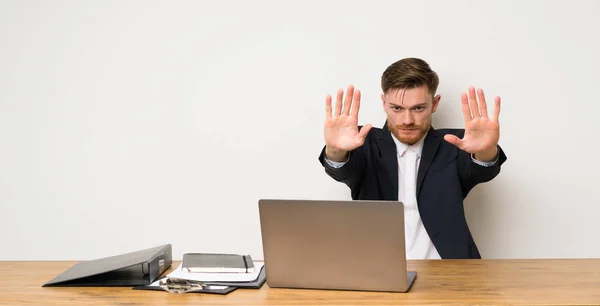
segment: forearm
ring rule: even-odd
[[[325,154],[326,158],[332,161],[337,162],[342,162],[347,161],[349,152],[344,150],[335,149],[328,146],[326,146],[325,150]]]
[[[486,161],[481,160],[473,154],[472,155],[463,151],[459,152],[458,170],[462,188],[463,190],[463,196],[466,196],[472,188],[478,184],[486,182],[491,180],[499,174],[502,164],[506,161],[507,157],[498,145],[495,156]],[[488,165],[482,165],[482,161],[490,164]],[[473,158],[478,159],[479,163],[473,160]]]
[[[495,146],[491,148],[474,154],[474,158],[480,161],[485,162],[490,162],[496,160],[496,159],[498,155],[498,148],[499,147]]]
[[[364,153],[359,150],[354,150],[351,152],[347,152],[345,159],[336,162],[344,163],[340,166],[333,166],[326,160],[335,161],[326,156],[326,148],[324,148],[319,158],[320,161],[328,175],[337,181],[342,182],[349,186],[352,186],[359,182],[364,170],[366,164]]]

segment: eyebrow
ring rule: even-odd
[[[413,109],[417,107],[426,107],[427,105],[427,103],[422,103],[415,105],[412,107]],[[387,102],[393,107],[397,107],[404,108],[403,106],[392,103]]]

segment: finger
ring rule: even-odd
[[[484,93],[482,89],[479,89],[478,92],[479,105],[479,109],[483,118],[487,118],[488,116],[487,110],[487,106]]]
[[[462,93],[461,100],[463,114],[465,121],[465,123],[471,120],[472,118],[472,116],[469,108],[467,95],[466,93]]]
[[[361,140],[364,140],[368,134],[372,127],[372,125],[370,124],[365,124],[360,130],[358,135]]]
[[[341,114],[342,104],[343,91],[341,88],[337,90],[336,103],[334,116],[338,116]]]
[[[349,85],[346,92],[346,96],[344,102],[344,109],[343,113],[346,115],[349,115],[352,103],[352,101],[354,93],[354,87],[351,85]]]
[[[326,97],[326,119],[328,120],[332,118],[332,107],[331,103],[332,99],[331,95],[328,94]]]
[[[458,147],[459,149],[463,150],[465,145],[464,146],[464,141],[457,137],[457,136],[451,134],[447,134],[444,136],[444,140]]]
[[[353,99],[351,112],[352,116],[357,117],[358,117],[358,115],[360,107],[360,104],[361,94],[359,89],[355,90]]]
[[[499,117],[500,110],[501,106],[501,101],[500,97],[496,97],[495,100],[494,117],[492,118],[496,121],[498,121]]]
[[[472,86],[471,86],[468,91],[469,99],[469,104],[473,118],[481,117],[480,116],[479,109],[478,109],[476,96],[475,93],[475,88]]]

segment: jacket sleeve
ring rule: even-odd
[[[497,160],[492,165],[485,165],[485,163],[478,162],[473,159],[472,155],[459,149],[458,164],[459,169],[458,169],[462,191],[463,198],[466,197],[472,188],[481,183],[487,182],[493,179],[500,173],[502,164],[508,159],[500,146],[498,146],[498,153]]]
[[[340,166],[332,165],[326,161],[325,148],[324,146],[318,158],[326,173],[332,178],[337,181],[345,184],[351,188],[357,186],[360,182],[364,173],[366,164],[366,156],[362,149],[362,147],[349,152],[348,160]]]

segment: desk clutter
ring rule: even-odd
[[[163,275],[172,264],[172,248],[170,243],[153,248],[79,263],[71,267],[43,285],[43,287],[95,287],[131,286],[133,290],[153,290],[164,291],[175,294],[188,293],[200,293],[227,294],[239,288],[258,289],[265,283],[266,279],[264,263],[254,262],[250,255],[232,254],[202,253],[185,253],[180,265],[167,274]]]

